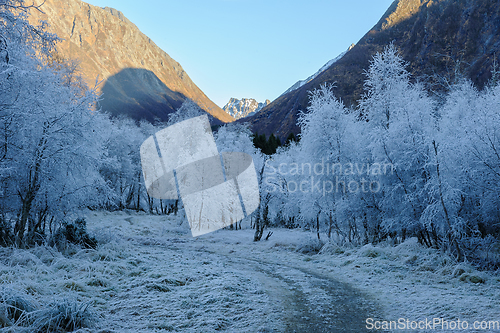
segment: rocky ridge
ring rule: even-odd
[[[333,59],[329,61],[324,65],[314,74],[308,77],[307,79],[298,81],[292,86],[279,96],[282,96],[292,91],[296,90],[300,88],[314,79],[323,72],[329,68],[340,59],[350,50],[355,46],[355,44],[351,44],[348,49]]]
[[[243,120],[250,123],[254,132],[277,135],[282,138],[286,138],[290,132],[299,133],[300,129],[297,125],[297,119],[300,111],[306,111],[309,101],[309,92],[325,84],[335,84],[334,94],[348,106],[355,107],[363,92],[365,76],[364,71],[368,68],[373,55],[381,51],[391,42],[397,47],[404,60],[408,63],[407,68],[414,78],[418,78],[435,95],[446,89],[447,84],[463,76],[468,78],[480,89],[490,80],[494,62],[499,63],[500,47],[500,3],[496,0],[395,0],[376,25],[361,38],[351,50],[312,80],[298,88],[282,95],[258,113]]]
[[[151,121],[155,119],[165,120],[169,113],[177,109],[187,97],[191,99],[204,110],[223,122],[229,122],[235,120],[211,101],[192,81],[179,63],[173,59],[144,34],[118,10],[107,7],[103,8],[94,6],[78,0],[36,0],[34,4],[42,4],[40,12],[32,10],[30,18],[33,23],[43,19],[49,23],[48,31],[55,33],[63,40],[57,45],[57,57],[67,60],[76,60],[79,64],[78,68],[87,84],[93,88],[98,81],[97,90],[103,93],[101,107],[115,115],[125,114],[135,119],[146,119]]]
[[[249,98],[251,99],[243,98],[240,100],[235,98],[231,98],[227,104],[223,108],[224,111],[236,119],[240,119],[254,114],[258,112],[270,103],[268,99],[262,103],[257,102],[255,99]]]

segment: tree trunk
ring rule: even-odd
[[[319,214],[318,214],[316,219],[316,223],[317,235],[318,240],[320,240],[320,229],[319,218]]]
[[[25,239],[25,235],[26,227],[30,212],[32,203],[35,197],[32,193],[28,193],[25,198],[21,198],[22,202],[21,217],[16,223],[14,231],[15,237],[15,241],[16,247],[24,247],[27,243],[28,240]]]
[[[264,224],[261,220],[259,212],[256,214],[258,214],[255,221],[255,226],[254,241],[260,241],[262,237],[264,229]]]
[[[330,240],[331,236],[332,229],[333,223],[332,214],[330,211],[329,218],[329,222],[328,237]]]
[[[369,243],[369,234],[367,218],[366,217],[366,213],[363,217],[362,223],[365,230],[364,239],[364,243],[365,245]]]
[[[137,200],[136,211],[138,212],[140,209],[140,195],[141,185],[140,181],[141,183],[141,177],[139,173],[138,180],[138,185],[137,196]]]
[[[14,232],[15,234],[15,242],[17,247],[24,246],[30,242],[30,239],[25,239],[25,235],[26,227],[29,217],[31,211],[31,207],[33,202],[40,187],[38,180],[41,163],[40,162],[40,152],[37,155],[37,161],[35,165],[34,170],[30,170],[29,175],[28,173],[27,191],[24,197],[18,192],[22,202],[21,215],[20,219],[16,223]]]
[[[452,234],[452,228],[451,223],[445,203],[442,191],[442,184],[440,174],[440,163],[439,165],[437,146],[435,141],[432,142],[435,154],[436,160],[436,169],[438,181],[438,186],[439,192],[440,202],[442,206],[448,228],[448,239],[454,248],[457,253],[458,261],[462,261],[463,259],[462,253],[459,247],[458,242]]]

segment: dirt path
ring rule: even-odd
[[[224,231],[211,237],[193,239],[188,233],[164,228],[165,222],[161,220],[151,222],[149,217],[125,216],[109,216],[105,223],[101,222],[100,231],[118,235],[126,251],[117,253],[114,263],[119,268],[119,272],[112,272],[112,294],[101,301],[108,324],[102,325],[112,332],[152,332],[156,331],[207,332],[225,331],[230,332],[368,332],[364,321],[369,317],[376,317],[379,312],[373,301],[352,287],[317,269],[309,256],[281,250],[270,250],[261,244],[246,241],[245,229],[237,234],[241,241],[235,240],[234,233]]]
[[[222,254],[233,269],[240,271],[251,271],[254,276],[258,277],[258,281],[264,288],[274,306],[281,310],[280,316],[284,325],[284,332],[369,332],[365,326],[365,319],[379,312],[375,304],[364,295],[346,284],[314,271],[290,263],[285,264],[253,258],[231,256]]]

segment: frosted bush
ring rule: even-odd
[[[303,254],[315,254],[319,253],[324,244],[324,242],[320,240],[313,238],[308,238],[298,245],[297,249],[296,251]]]
[[[77,329],[94,327],[97,321],[97,315],[90,307],[90,303],[81,303],[73,299],[64,299],[61,301],[55,301],[51,303],[45,308],[34,313],[35,318],[33,322],[32,326],[36,332],[57,332],[62,330],[71,332]]]
[[[359,254],[364,257],[375,258],[385,255],[385,249],[379,247],[375,247],[371,244],[368,244],[359,249]]]
[[[54,246],[60,251],[73,253],[75,250],[75,245],[79,247],[92,249],[96,249],[98,244],[97,240],[88,234],[87,230],[86,221],[85,219],[78,219],[71,223],[66,223],[61,226],[54,234],[49,242],[49,245]]]
[[[332,241],[328,241],[321,249],[319,252],[321,254],[337,255],[342,254],[345,252],[345,249],[341,247],[334,242]]]
[[[10,258],[9,264],[12,266],[26,266],[31,267],[36,266],[42,264],[41,260],[35,255],[29,252],[21,250],[14,250]]]
[[[30,252],[40,259],[41,262],[49,265],[57,259],[62,258],[62,254],[55,249],[45,246],[38,246],[33,249]]]
[[[453,277],[459,277],[465,273],[470,273],[474,270],[473,269],[469,264],[464,263],[460,263],[455,266],[453,271],[452,272]]]
[[[399,251],[404,251],[413,252],[413,251],[421,249],[423,247],[418,243],[418,239],[416,237],[412,237],[412,238],[407,239],[402,243],[396,246],[396,249]]]

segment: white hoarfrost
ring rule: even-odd
[[[499,321],[500,277],[491,273],[479,272],[466,263],[459,263],[437,250],[423,248],[413,238],[396,247],[385,244],[358,247],[340,246],[331,241],[322,247],[314,234],[298,230],[274,229],[270,241],[252,242],[253,230],[243,222],[243,230],[222,230],[196,238],[191,238],[188,225],[175,216],[151,216],[139,213],[115,212],[88,212],[88,230],[98,238],[100,244],[97,250],[68,249],[64,255],[49,247],[38,247],[30,250],[2,249],[0,265],[1,296],[3,301],[19,297],[17,305],[35,313],[49,313],[56,303],[75,312],[86,310],[85,325],[94,327],[79,332],[153,332],[161,330],[183,332],[268,332],[297,331],[360,332],[366,330],[366,319],[397,321],[401,318],[413,321],[440,319],[467,321],[471,328],[475,321]],[[1,331],[24,332],[14,322]],[[418,332],[443,332],[439,329],[425,329]]]

